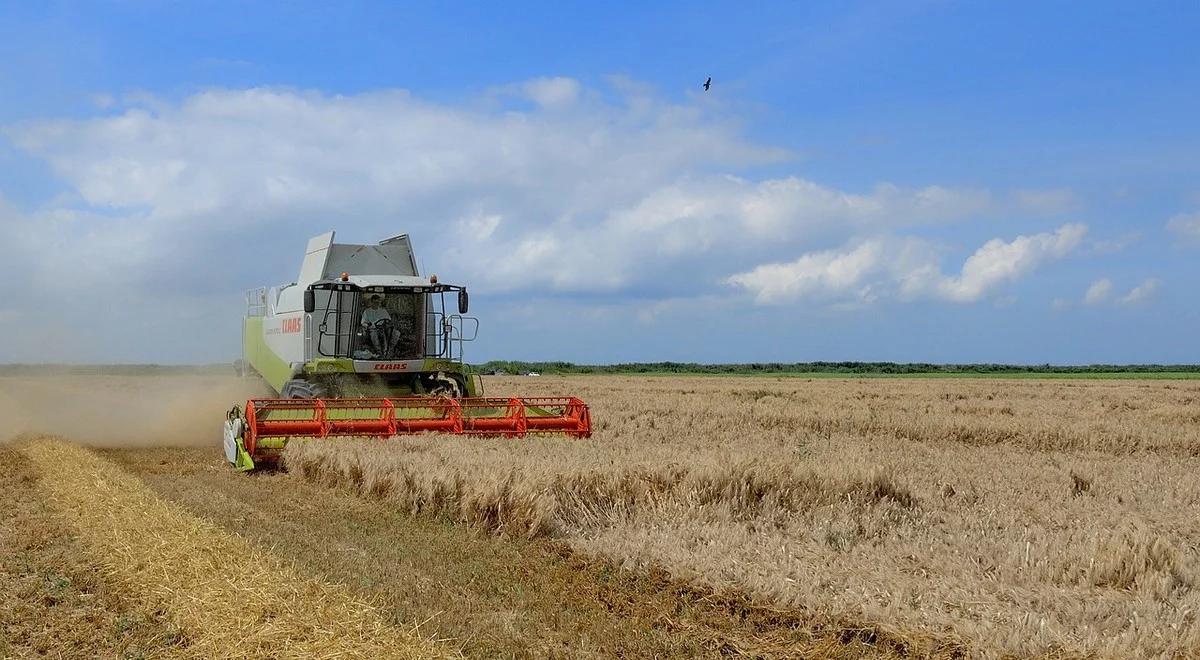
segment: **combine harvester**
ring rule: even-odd
[[[386,437],[427,432],[517,437],[532,433],[558,433],[588,438],[591,428],[588,406],[576,397],[499,398],[483,396],[482,379],[463,362],[463,343],[474,340],[480,323],[468,313],[468,295],[465,287],[440,283],[436,276],[420,277],[409,238],[403,234],[372,245],[335,244],[333,231],[309,240],[297,283],[247,291],[243,336],[243,357],[238,364],[243,374],[258,374],[279,394],[279,398],[253,399],[229,411],[224,424],[224,455],[240,471],[277,461],[289,438],[348,436]],[[446,313],[446,294],[450,294],[458,313]]]

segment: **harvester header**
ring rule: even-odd
[[[577,438],[591,435],[588,406],[575,397],[501,398],[483,396],[482,379],[463,361],[463,346],[477,336],[479,320],[468,315],[469,299],[466,288],[420,275],[408,235],[399,235],[372,245],[337,244],[332,231],[309,240],[297,282],[247,291],[243,329],[243,358],[237,363],[244,374],[262,376],[280,398],[250,400],[228,412],[224,429],[226,458],[240,469],[252,469],[256,463],[275,462],[290,437],[389,436],[426,432],[521,437],[529,433],[563,433]],[[453,307],[448,313],[445,294],[451,294]]]

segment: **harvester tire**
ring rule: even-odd
[[[465,396],[466,390],[464,386],[458,379],[440,372],[435,375],[424,378],[422,383],[428,395],[452,398],[460,398]]]
[[[299,379],[293,379],[286,382],[281,392],[282,398],[295,399],[311,399],[324,398],[326,394],[321,386],[315,383]]]

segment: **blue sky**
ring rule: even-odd
[[[0,240],[8,247],[0,275],[17,284],[0,303],[0,361],[225,362],[236,355],[242,289],[294,279],[306,237],[334,228],[348,242],[368,242],[400,232],[412,234],[425,270],[469,285],[484,328],[468,359],[771,361],[842,360],[1053,362],[1200,362],[1195,346],[1200,245],[1200,52],[1196,3],[845,3],[596,5],[579,3],[432,6],[120,2],[89,4],[0,3]]]

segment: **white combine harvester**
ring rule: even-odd
[[[463,344],[474,339],[480,324],[468,315],[467,288],[420,276],[408,236],[403,234],[372,245],[335,244],[333,231],[310,239],[297,281],[283,286],[253,289],[247,293],[241,371],[258,374],[279,394],[279,398],[251,400],[229,411],[224,427],[226,458],[239,469],[250,470],[258,464],[276,461],[290,437],[385,436],[425,432],[517,436],[529,433],[564,433],[579,437],[591,435],[588,406],[575,397],[499,398],[482,396],[482,381],[463,360]],[[447,313],[445,295],[449,293],[456,312]]]

